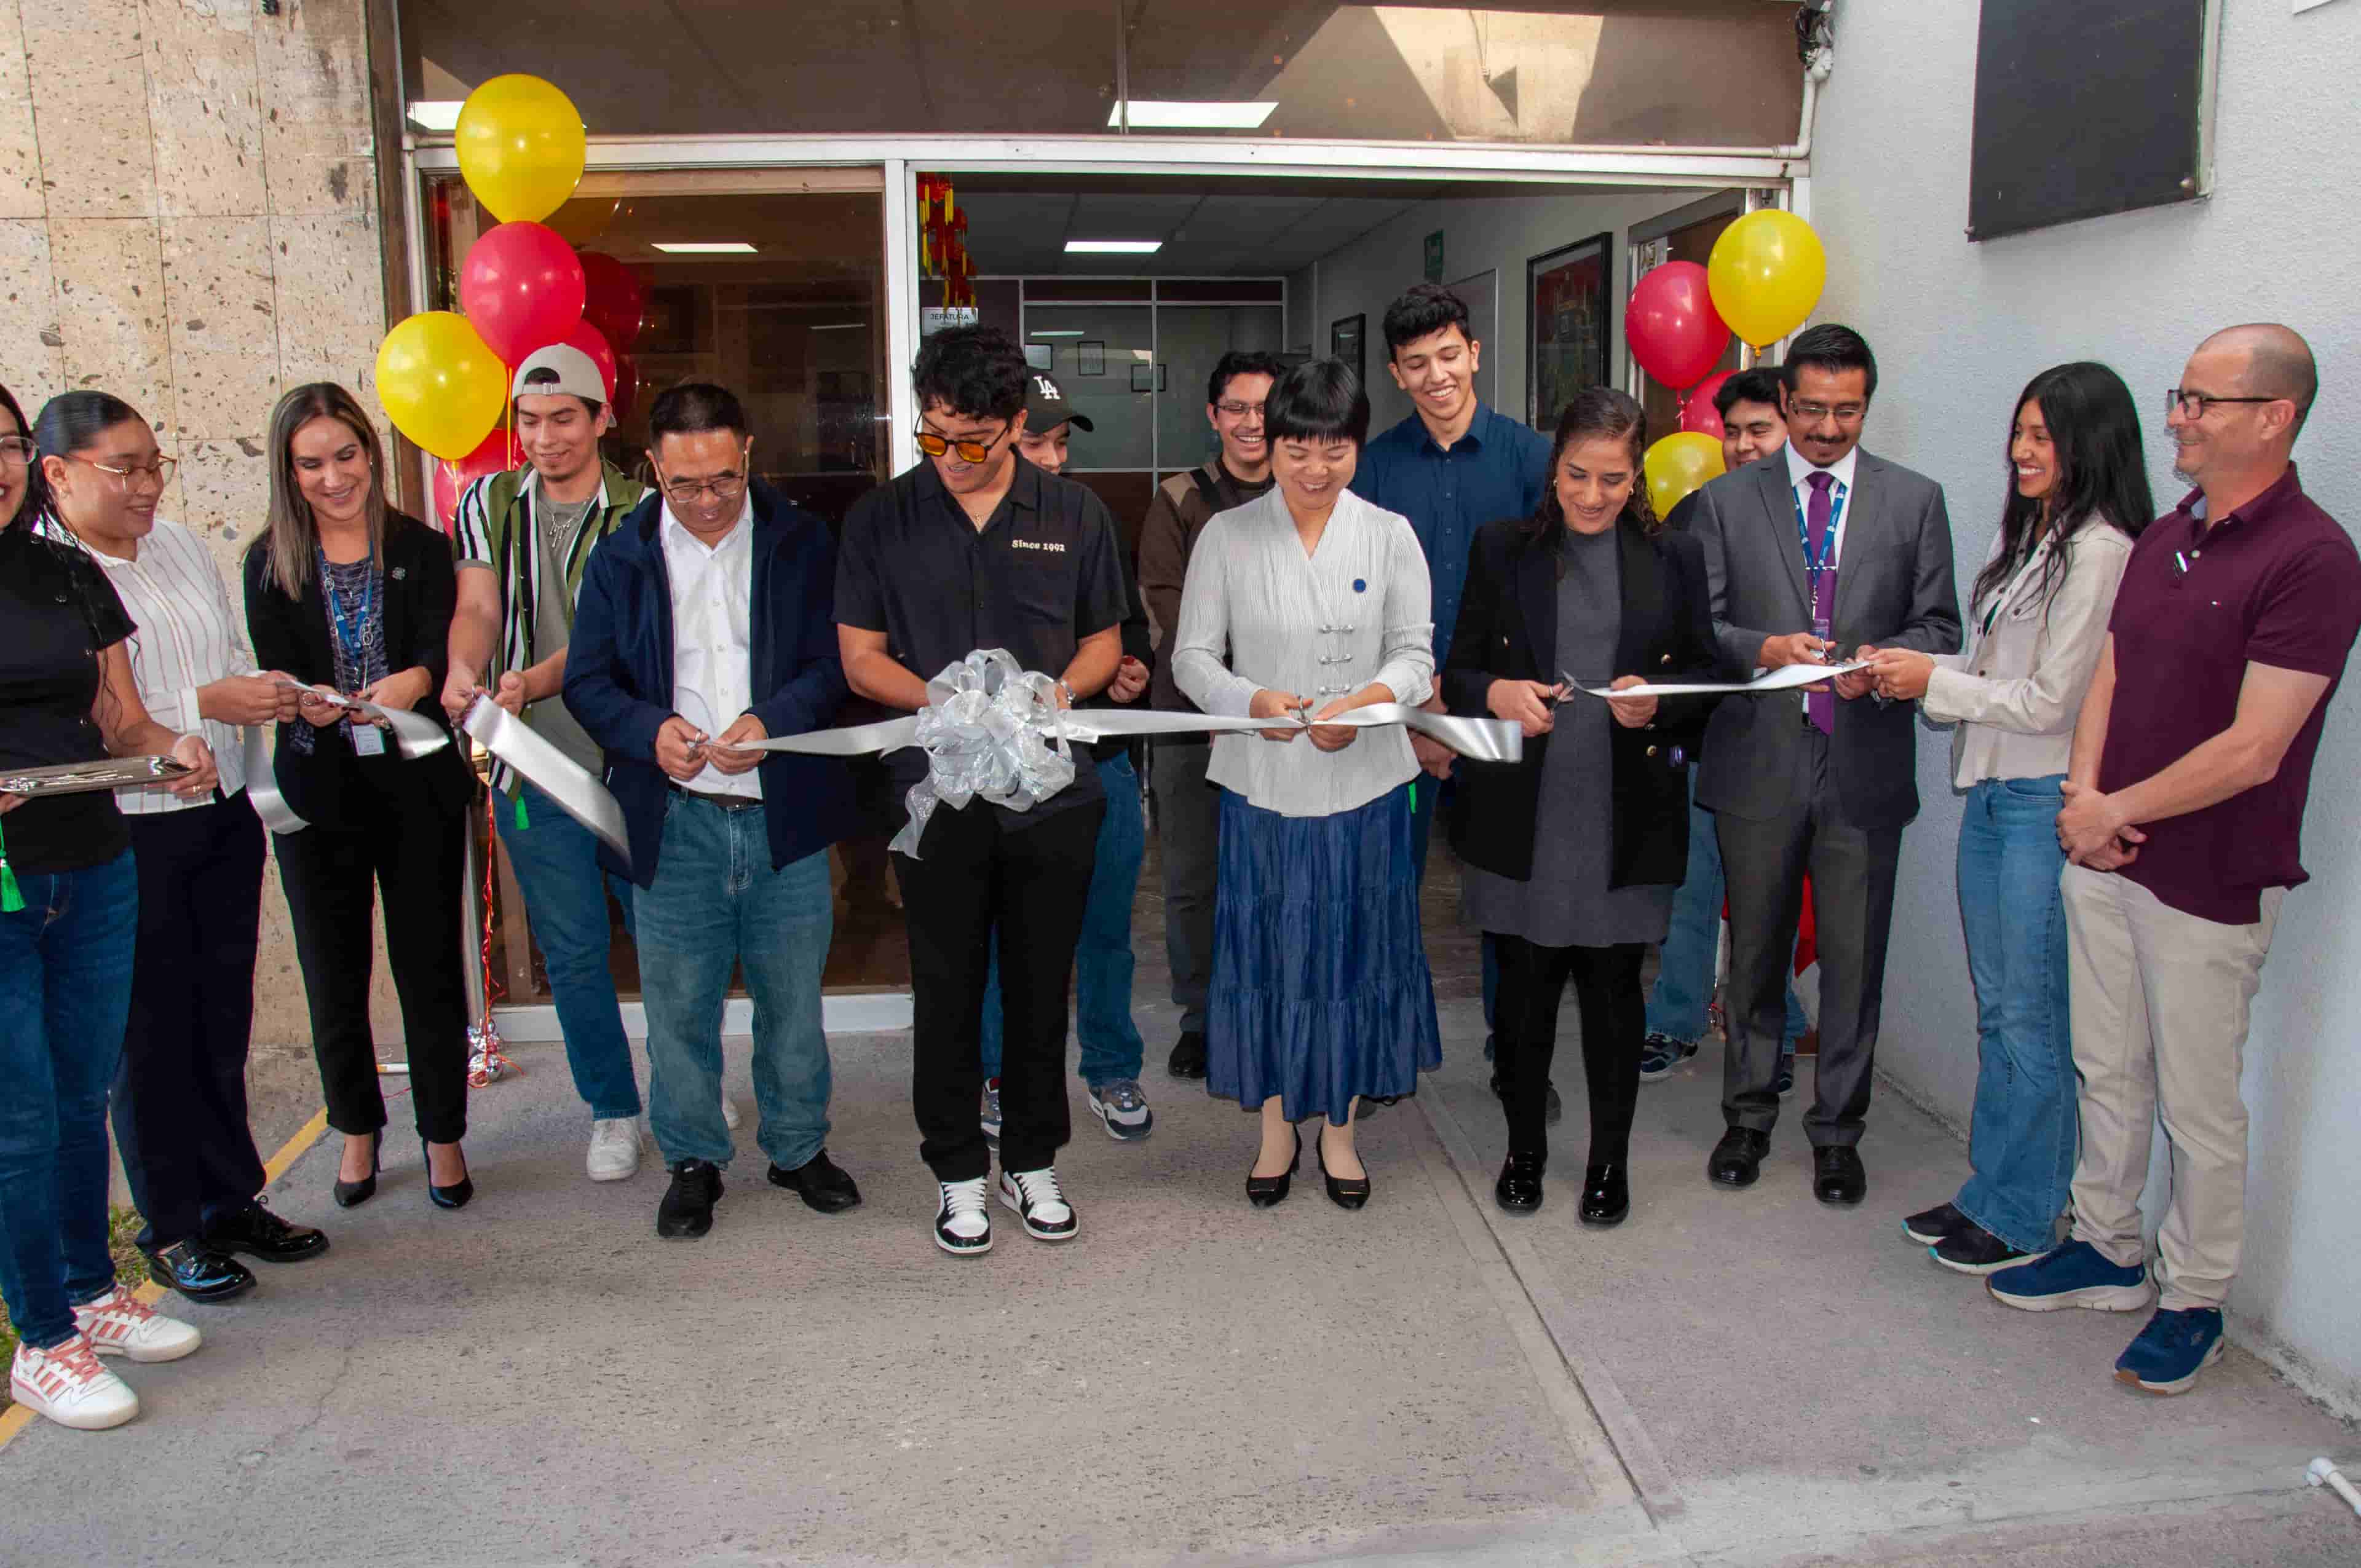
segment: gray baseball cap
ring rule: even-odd
[[[1058,381],[1047,372],[1028,369],[1026,401],[1027,431],[1031,434],[1045,433],[1061,424],[1071,424],[1085,433],[1094,429],[1091,419],[1073,411]]]
[[[609,400],[609,391],[596,362],[581,349],[562,343],[548,345],[527,356],[518,367],[512,383],[511,399],[526,395],[571,395],[602,406]]]

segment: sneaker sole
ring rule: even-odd
[[[1931,1234],[1914,1229],[1905,1220],[1901,1227],[1905,1235],[1909,1241],[1921,1246],[1931,1248],[1949,1239],[1949,1233]]]
[[[1930,1259],[1946,1269],[1970,1276],[1986,1277],[2004,1269],[2029,1262],[2034,1255],[2017,1254],[1998,1261],[1986,1264],[1960,1263],[1942,1256],[1937,1247],[1930,1245],[1927,1250]]]
[[[164,1364],[185,1358],[202,1348],[203,1342],[200,1338],[183,1346],[164,1352],[144,1351],[123,1345],[101,1344],[93,1339],[93,1349],[100,1357],[123,1356],[138,1365]]]
[[[999,1201],[1017,1215],[1027,1235],[1037,1240],[1049,1243],[1061,1243],[1072,1240],[1078,1233],[1078,1223],[1071,1223],[1066,1230],[1052,1232],[1037,1228],[1017,1201],[1013,1199],[1005,1191],[996,1191]]]
[[[950,1255],[964,1257],[981,1255],[991,1251],[993,1246],[993,1239],[989,1233],[977,1244],[956,1245],[945,1239],[938,1229],[932,1234],[935,1243],[940,1250]]]
[[[136,1400],[129,1408],[95,1416],[60,1414],[49,1409],[27,1387],[11,1379],[11,1396],[15,1402],[52,1422],[71,1430],[87,1431],[104,1431],[127,1424],[140,1413]]]
[[[638,1173],[639,1167],[636,1162],[628,1168],[607,1170],[587,1169],[588,1179],[595,1183],[605,1183],[629,1179]]]
[[[1150,1136],[1153,1127],[1152,1118],[1135,1126],[1117,1123],[1115,1118],[1094,1099],[1090,1102],[1092,1112],[1101,1122],[1111,1139],[1120,1142],[1144,1141]]]
[[[1987,1290],[1993,1299],[2007,1307],[2030,1311],[2045,1311],[2077,1308],[2113,1312],[2141,1311],[2152,1305],[2157,1297],[2153,1286],[2099,1286],[2040,1296],[2015,1295],[1997,1289],[1987,1281]]]
[[[2193,1386],[2200,1373],[2221,1359],[2224,1346],[2224,1341],[2217,1337],[2197,1365],[2187,1376],[2168,1382],[2148,1382],[2128,1369],[2119,1368],[2114,1373],[2115,1379],[2120,1383],[2156,1396],[2169,1397],[2185,1393]]]

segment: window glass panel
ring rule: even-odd
[[[1205,389],[1213,368],[1224,354],[1235,350],[1280,351],[1283,338],[1282,307],[1273,304],[1235,306],[1161,305],[1158,320],[1159,353],[1168,367],[1168,389],[1158,400],[1160,442],[1158,460],[1159,470],[1170,472],[1203,463],[1218,450],[1218,441],[1207,421]]]
[[[1050,372],[1060,380],[1074,412],[1093,422],[1092,432],[1071,432],[1069,462],[1076,469],[1114,468],[1148,469],[1152,466],[1158,366],[1155,356],[1151,307],[1145,305],[1027,304],[1024,315],[1027,345],[1050,346]]]

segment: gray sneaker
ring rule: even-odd
[[[1089,1096],[1092,1111],[1102,1122],[1109,1136],[1118,1141],[1139,1141],[1149,1137],[1153,1128],[1153,1116],[1137,1080],[1126,1078],[1090,1086]]]
[[[985,1080],[982,1098],[981,1128],[989,1147],[996,1152],[999,1148],[1002,1127],[1001,1080],[997,1077]]]

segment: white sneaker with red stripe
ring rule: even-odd
[[[202,1333],[192,1324],[159,1314],[119,1282],[108,1294],[73,1309],[77,1327],[100,1355],[122,1354],[139,1364],[175,1361],[195,1352],[202,1344]]]
[[[96,1431],[120,1426],[138,1415],[137,1395],[121,1379],[102,1365],[88,1337],[80,1334],[45,1350],[19,1344],[12,1363],[10,1393],[14,1400],[50,1420],[75,1430]]]

